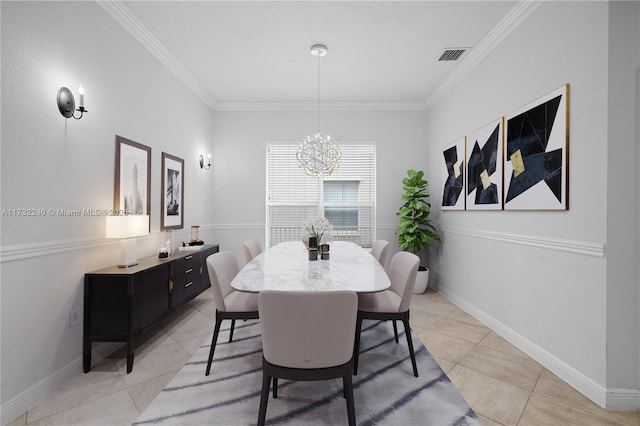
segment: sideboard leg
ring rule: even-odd
[[[83,344],[83,369],[84,373],[88,373],[90,371],[91,367],[91,344],[85,337]]]

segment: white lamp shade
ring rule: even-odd
[[[106,216],[106,238],[128,238],[149,234],[149,215],[127,215],[125,216]]]

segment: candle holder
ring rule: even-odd
[[[329,244],[322,244],[320,247],[321,259],[324,260],[328,260],[329,258]]]
[[[190,246],[199,245],[203,245],[204,241],[200,240],[199,237],[199,232],[200,226],[198,225],[192,225],[191,228],[191,239],[189,244]]]
[[[314,236],[310,236],[308,241],[308,245],[310,249],[317,249],[318,247],[318,238]]]
[[[318,253],[317,249],[313,248],[310,248],[308,251],[308,258],[310,261],[314,261],[318,259]]]

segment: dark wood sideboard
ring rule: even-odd
[[[93,342],[127,342],[127,374],[132,371],[134,356],[134,336],[142,331],[176,308],[192,299],[211,286],[206,264],[206,257],[219,251],[219,245],[204,245],[198,250],[175,251],[173,256],[160,260],[157,255],[139,259],[139,264],[128,268],[110,267],[85,274],[84,287],[83,369],[86,374],[91,368],[91,347]]]

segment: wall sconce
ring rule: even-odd
[[[57,94],[57,103],[60,113],[66,118],[72,117],[76,119],[81,119],[84,112],[88,112],[84,107],[84,90],[80,85],[79,90],[79,104],[77,110],[75,107],[75,100],[73,95],[71,91],[66,87],[61,87]],[[75,111],[80,111],[80,116],[76,117],[75,115]]]
[[[207,163],[205,166],[204,161],[204,155],[202,154],[200,154],[199,159],[199,164],[201,169],[209,170],[211,166],[211,154],[208,154],[207,157]]]

